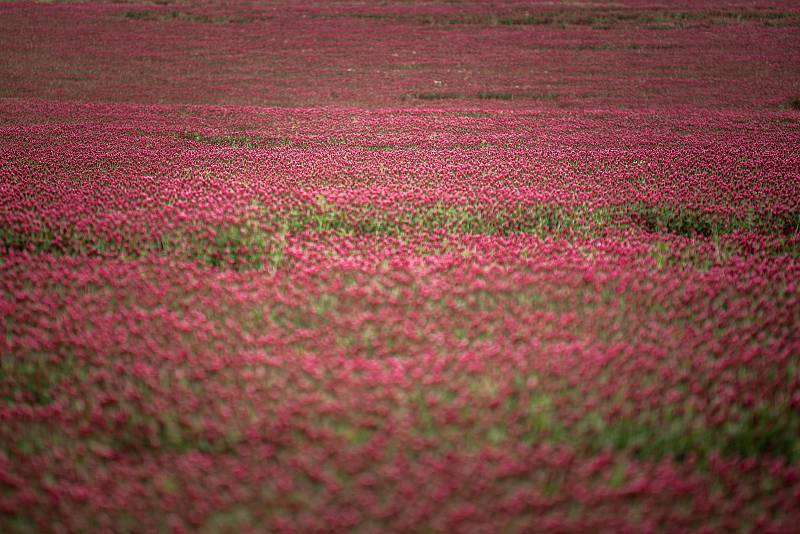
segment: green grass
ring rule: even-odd
[[[498,384],[486,375],[470,378],[467,387],[476,400],[469,409],[475,420],[466,419],[446,424],[438,420],[424,399],[435,395],[443,405],[453,400],[446,390],[434,388],[410,394],[404,408],[412,418],[414,431],[421,437],[432,441],[435,447],[445,450],[453,448],[477,450],[513,439],[529,445],[545,443],[562,444],[594,454],[607,450],[624,452],[635,458],[654,460],[669,458],[680,462],[692,457],[703,463],[714,454],[730,457],[748,458],[781,457],[792,464],[800,461],[800,414],[786,406],[764,404],[750,408],[740,407],[734,416],[715,426],[691,411],[679,411],[669,406],[620,418],[609,418],[599,411],[588,413],[576,422],[569,424],[562,419],[557,406],[571,395],[567,392],[529,390],[525,405],[520,407],[518,394],[508,397],[496,408],[491,409],[491,417],[485,418],[475,411],[490,410],[485,403],[496,397]],[[515,380],[520,392],[526,389],[525,380]],[[345,424],[345,438],[357,440]],[[488,424],[493,419],[498,423]]]
[[[126,11],[124,17],[130,20],[139,21],[157,21],[161,22],[180,21],[196,23],[211,24],[236,23],[238,24],[266,20],[272,17],[258,16],[242,16],[208,15],[182,11],[139,10]]]
[[[551,100],[557,98],[557,93],[552,93],[533,91],[507,92],[497,91],[483,91],[476,94],[475,97],[482,100],[517,100],[521,99],[542,100]]]
[[[256,202],[241,222],[216,227],[213,238],[188,230],[178,230],[158,237],[129,235],[118,241],[68,229],[42,227],[35,232],[22,233],[0,226],[0,249],[27,250],[32,252],[129,258],[149,254],[166,255],[222,268],[249,269],[277,269],[285,265],[288,237],[306,232],[350,236],[381,235],[400,237],[417,232],[443,231],[450,234],[495,235],[527,234],[545,238],[584,238],[602,235],[610,228],[637,227],[647,232],[713,239],[717,247],[713,258],[704,253],[692,258],[690,250],[677,260],[684,263],[707,267],[730,257],[735,251],[722,244],[722,237],[736,231],[749,231],[775,236],[779,242],[769,254],[800,254],[800,210],[778,214],[751,212],[744,216],[725,216],[676,206],[636,204],[614,207],[563,206],[548,204],[510,206],[488,212],[469,205],[447,205],[441,202],[389,213],[368,205],[341,207],[330,203],[320,196],[313,202],[277,213]],[[660,267],[676,263],[669,250],[655,247],[652,255]]]
[[[529,100],[552,100],[558,97],[557,93],[534,91],[520,91],[514,92],[485,90],[474,93],[451,92],[445,91],[419,91],[405,94],[403,99],[426,100],[430,101],[460,99],[495,100],[504,101],[528,99]]]
[[[726,456],[747,457],[761,457],[766,456],[781,457],[790,462],[800,461],[800,416],[789,407],[763,405],[743,412],[739,419],[724,422],[721,426],[715,427],[698,420],[690,414],[644,414],[636,418],[622,419],[607,423],[600,418],[589,415],[581,424],[593,421],[596,426],[591,434],[592,439],[587,441],[595,450],[606,448],[631,452],[638,457],[660,459],[668,457],[681,461],[691,455],[701,460],[716,452]]]
[[[172,134],[173,137],[220,146],[225,146],[235,148],[255,149],[266,148],[273,148],[292,145],[292,141],[287,138],[264,137],[242,133],[215,135],[208,135],[197,132],[188,131],[177,134]]]
[[[567,9],[511,10],[489,14],[475,13],[431,15],[375,14],[368,13],[353,15],[362,18],[384,20],[389,19],[443,27],[463,25],[477,25],[493,27],[524,26],[547,26],[559,28],[585,27],[597,30],[606,30],[622,26],[637,26],[644,29],[654,30],[679,29],[691,27],[754,23],[775,27],[787,27],[800,25],[800,16],[792,12],[750,8],[743,9],[689,10],[643,9],[600,7],[589,6],[579,10]]]
[[[418,91],[406,95],[404,97],[419,100],[437,100],[460,99],[465,97],[464,93],[448,92],[424,91]]]
[[[39,353],[30,353],[23,357],[15,357],[11,356],[0,358],[0,391],[4,392],[3,399],[7,402],[12,402],[19,394],[29,398],[33,404],[49,404],[53,399],[53,393],[62,380],[76,373],[76,364],[73,358],[58,356],[49,352],[41,352]]]
[[[776,235],[793,236],[800,233],[800,211],[794,211],[778,214],[749,212],[746,216],[723,216],[678,206],[637,204],[626,208],[632,221],[647,231],[663,233],[670,233],[688,237],[697,235],[707,237],[718,236],[738,231],[748,231],[761,232]]]

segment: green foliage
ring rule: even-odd
[[[560,441],[563,437],[566,430],[564,425],[559,419],[554,407],[552,396],[546,393],[534,393],[527,407],[526,414],[527,412],[526,428],[523,436],[523,440],[530,443],[534,443],[544,440]]]
[[[242,225],[226,225],[219,229],[208,247],[201,241],[187,249],[187,255],[189,259],[199,260],[216,267],[225,267],[231,265],[241,268],[266,268],[275,269],[281,266],[284,256],[286,244],[284,232],[267,232],[255,224],[244,224]]]
[[[408,98],[419,100],[436,100],[457,99],[465,97],[462,93],[449,92],[439,92],[421,91],[417,91],[419,92],[414,92],[407,95]]]
[[[75,362],[73,358],[63,357],[47,352],[29,354],[25,357],[17,357],[11,356],[0,358],[0,382],[3,386],[3,390],[11,394],[4,400],[13,402],[17,395],[27,396],[34,404],[49,404],[53,399],[53,393],[63,379],[74,374],[75,370]]]
[[[10,250],[29,250],[35,253],[47,252],[51,251],[54,247],[55,236],[53,230],[44,226],[37,231],[24,233],[17,232],[8,227],[0,226],[0,251],[4,248]]]
[[[660,206],[642,206],[632,211],[633,220],[647,230],[653,232],[667,232],[685,236],[691,236],[696,235],[709,236],[722,233],[721,223],[714,217],[705,215],[697,211],[683,208],[658,205]]]
[[[370,205],[338,206],[319,196],[315,201],[278,212],[256,202],[241,216],[241,220],[216,227],[212,236],[186,228],[159,235],[153,232],[113,239],[67,228],[40,227],[36,231],[24,233],[0,226],[0,249],[74,255],[133,257],[156,254],[197,261],[220,268],[249,269],[278,269],[286,264],[287,238],[304,232],[354,236],[373,234],[401,237],[410,233],[440,231],[453,234],[509,235],[524,234],[547,238],[583,238],[602,235],[610,228],[639,227],[649,232],[714,239],[716,253],[712,255],[688,247],[678,259],[663,244],[655,246],[652,253],[659,268],[676,264],[705,268],[728,259],[735,251],[722,243],[721,236],[740,230],[765,233],[779,238],[767,254],[799,254],[800,211],[777,213],[750,213],[741,217],[709,213],[699,210],[665,204],[653,205],[639,203],[616,207],[564,206],[549,203],[509,206],[489,211],[472,205],[453,205],[440,202],[389,212]]]
[[[655,205],[637,204],[626,208],[633,223],[651,232],[666,232],[688,237],[699,235],[706,237],[718,236],[739,230],[761,232],[777,235],[791,236],[800,233],[800,211],[794,211],[777,214],[767,213],[757,214],[751,211],[744,217],[718,215],[700,210],[665,204]]]
[[[364,426],[355,425],[342,421],[337,421],[334,425],[334,429],[335,433],[351,445],[361,445],[369,441],[374,433],[372,430],[362,427]]]
[[[512,100],[515,94],[506,92],[483,91],[478,93],[477,96],[479,99],[488,100]]]
[[[264,20],[269,17],[259,16],[238,16],[216,15],[209,15],[183,11],[138,10],[131,10],[124,13],[125,18],[138,21],[157,21],[164,22],[179,21],[208,24],[233,23],[244,23]]]
[[[580,27],[588,27],[594,29],[609,29],[624,25],[638,25],[642,28],[653,30],[686,28],[691,26],[737,24],[748,22],[754,22],[769,26],[787,27],[800,25],[800,18],[793,12],[752,8],[746,9],[671,11],[663,9],[634,10],[623,8],[588,6],[581,10],[565,9],[550,9],[518,11],[490,14],[473,14],[465,13],[459,16],[431,16],[417,17],[416,22],[434,25],[450,25],[471,24],[491,26],[547,26],[559,28]]]
[[[197,132],[184,132],[173,136],[178,138],[220,146],[227,146],[233,148],[258,149],[261,148],[271,148],[291,145],[291,140],[284,138],[268,138],[241,133],[217,135],[207,135]]]
[[[555,93],[532,91],[506,92],[502,91],[487,91],[489,90],[476,93],[465,93],[440,91],[436,92],[424,91],[415,92],[405,95],[405,98],[420,100],[470,99],[487,100],[497,100],[506,101],[522,99],[541,100],[554,99],[558,96]]]
[[[204,522],[200,530],[203,534],[219,534],[240,532],[252,524],[253,519],[249,510],[245,505],[238,505],[228,509],[211,513]]]
[[[3,518],[3,523],[7,533],[10,534],[29,534],[39,532],[39,528],[37,527],[36,523],[21,511],[4,517]]]
[[[727,456],[747,457],[780,456],[791,462],[800,461],[800,416],[787,407],[762,406],[744,412],[738,421],[725,421],[719,428],[698,421],[690,414],[646,414],[639,417],[622,419],[602,424],[591,433],[592,447],[598,449],[608,448],[629,451],[640,457],[660,459],[668,456],[681,461],[691,454],[701,460],[714,451]]]

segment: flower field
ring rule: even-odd
[[[800,518],[800,8],[793,2],[661,2],[628,0],[616,3],[482,2],[133,2],[0,2],[0,421],[0,532],[795,532]]]

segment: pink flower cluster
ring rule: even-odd
[[[573,246],[504,238],[484,238],[470,259],[454,253],[429,263],[398,262],[357,267],[344,260],[309,257],[307,271],[237,274],[159,259],[135,262],[10,254],[1,266],[5,375],[2,381],[3,513],[19,513],[39,528],[77,530],[135,524],[147,530],[167,526],[191,530],[222,525],[286,531],[339,530],[360,525],[405,530],[425,524],[440,530],[552,529],[556,530],[733,528],[745,524],[784,529],[796,522],[800,495],[797,442],[800,378],[797,373],[800,262],[785,257],[741,262],[709,271],[655,269],[638,254],[648,243],[621,245],[614,239]],[[378,255],[385,243],[360,243]],[[499,262],[483,251],[504,250]]]
[[[790,89],[798,86],[800,11],[790,2],[626,2],[577,6],[503,0],[499,2],[327,3],[156,3],[0,4],[0,352],[0,532],[85,532],[517,532],[794,531],[800,518],[800,120]]]
[[[553,208],[562,224],[549,232],[558,234],[599,223],[617,228],[629,228],[643,207],[657,207],[739,225],[730,229],[761,231],[760,240],[772,234],[795,236],[800,224],[800,198],[797,194],[800,131],[787,112],[776,112],[760,117],[745,113],[675,112],[671,115],[636,112],[581,113],[565,111],[534,112],[488,111],[476,118],[471,113],[387,111],[237,109],[59,104],[41,101],[18,101],[2,104],[3,115],[19,123],[4,128],[2,182],[4,202],[0,214],[6,245],[62,251],[139,255],[154,248],[179,248],[197,238],[204,247],[228,227],[245,227],[263,235],[314,230],[391,233],[397,229],[413,233],[415,225],[461,233],[525,232],[541,205]],[[51,123],[26,124],[29,113],[50,117]],[[691,135],[677,135],[674,130],[692,131]]]
[[[632,0],[603,4],[564,5],[539,1],[389,2],[378,3],[313,1],[300,3],[283,0],[263,4],[240,1],[219,6],[197,0],[170,4],[101,2],[57,3],[45,6],[31,2],[4,3],[0,8],[0,44],[5,60],[0,67],[5,95],[77,101],[147,102],[293,106],[452,107],[482,103],[505,108],[562,106],[584,108],[625,107],[776,108],[787,103],[800,83],[800,10],[793,0],[751,2],[710,0],[661,2]]]

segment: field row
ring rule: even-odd
[[[234,273],[160,259],[126,261],[6,253],[0,266],[3,370],[0,386],[2,509],[27,511],[15,517],[18,528],[48,525],[55,508],[64,529],[132,526],[220,529],[252,527],[299,530],[380,526],[403,530],[424,523],[438,529],[547,527],[555,530],[711,527],[715,528],[788,527],[797,508],[800,414],[799,261],[787,257],[741,260],[705,272],[641,262],[650,249],[647,242],[599,240],[575,248],[566,242],[529,242],[524,256],[513,238],[476,237],[472,257],[449,253],[429,262],[393,243],[363,243],[372,254],[391,249],[384,263],[369,264],[323,254],[308,254],[294,271]]]

